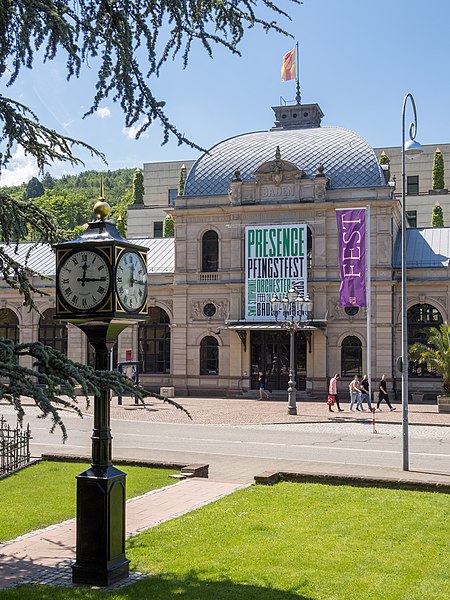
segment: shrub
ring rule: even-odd
[[[143,173],[141,169],[137,168],[134,175],[133,180],[133,204],[143,204],[144,190],[144,178]]]
[[[164,220],[163,231],[163,237],[174,237],[174,220],[172,216],[171,215],[167,215]]]
[[[432,170],[432,190],[439,190],[444,189],[445,185],[444,178],[444,161],[442,153],[438,147],[434,154]]]
[[[440,205],[437,201],[433,208],[432,212],[432,216],[431,223],[432,227],[443,227],[444,225],[443,211],[441,206]]]

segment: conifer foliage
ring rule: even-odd
[[[163,232],[163,236],[164,238],[169,237],[174,237],[174,220],[172,216],[171,215],[167,215],[164,219]]]
[[[444,226],[444,222],[443,211],[441,205],[437,201],[433,208],[432,213],[432,218],[431,223],[432,227],[442,227]]]
[[[433,160],[432,173],[432,190],[441,190],[445,188],[444,173],[444,159],[442,153],[438,147],[434,154]]]
[[[184,410],[179,404],[172,400],[148,392],[142,388],[136,388],[130,379],[113,371],[97,371],[89,366],[76,363],[68,359],[58,351],[39,342],[27,344],[18,344],[11,340],[0,339],[0,397],[6,399],[16,408],[19,421],[23,419],[22,397],[32,398],[45,417],[50,416],[52,423],[52,433],[58,426],[61,430],[64,439],[68,438],[66,429],[59,413],[60,408],[72,408],[80,417],[82,413],[77,401],[76,386],[80,387],[82,393],[88,401],[89,394],[99,394],[102,390],[111,389],[118,393],[136,395],[142,401],[147,396],[154,396],[170,403],[177,408]],[[19,357],[30,356],[34,361],[31,369],[20,364]]]
[[[142,170],[138,168],[136,168],[133,179],[133,200],[134,204],[142,205],[144,196],[144,178]]]

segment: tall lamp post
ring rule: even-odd
[[[406,241],[406,187],[405,156],[412,158],[423,153],[422,146],[415,139],[417,128],[417,115],[415,102],[411,93],[407,93],[404,97],[402,111],[402,151],[401,156],[402,178],[402,231],[401,266],[401,319],[402,341],[402,446],[403,470],[408,471],[409,467],[408,417],[408,346],[407,323],[407,294],[406,290],[407,270]],[[409,140],[405,142],[405,116],[408,100],[410,100],[413,109],[414,119],[409,128]]]
[[[304,297],[292,288],[280,301],[275,293],[271,301],[272,313],[275,317],[276,321],[280,323],[282,327],[288,330],[290,335],[289,377],[287,394],[288,396],[288,414],[297,415],[296,396],[295,366],[294,362],[295,334],[297,331],[305,328],[309,321],[312,313],[313,304],[308,296]]]

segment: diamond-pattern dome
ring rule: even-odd
[[[385,179],[374,151],[362,137],[352,131],[337,127],[321,127],[319,128],[257,132],[240,135],[219,143],[197,160],[191,169],[185,187],[184,196],[205,196],[226,194],[235,171],[239,170],[242,181],[254,181],[253,174],[262,163],[274,158],[276,147],[280,147],[282,159],[292,162],[305,171],[305,177],[315,177],[319,163],[324,165],[324,173],[330,180],[330,189],[386,186]]]

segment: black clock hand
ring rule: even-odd
[[[88,268],[87,261],[86,261],[82,263],[81,267],[83,271],[83,273],[82,277],[77,279],[77,281],[81,282],[82,287],[84,287],[87,280],[86,276],[86,272]]]
[[[95,282],[106,281],[106,279],[104,278],[91,278],[85,277],[84,274],[82,278],[77,278],[77,281],[82,283],[82,286],[86,285],[85,284],[85,282]]]

